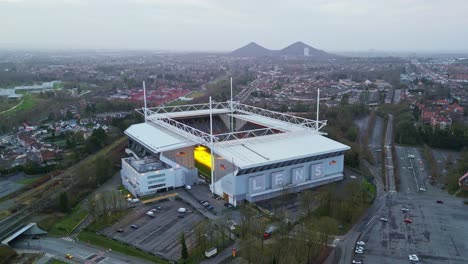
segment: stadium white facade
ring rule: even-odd
[[[121,175],[123,183],[134,195],[141,196],[164,190],[198,183],[199,173],[204,174],[210,183],[212,192],[224,198],[227,202],[236,205],[245,200],[255,202],[275,197],[288,192],[296,192],[343,179],[344,154],[349,147],[324,136],[320,129],[326,125],[326,121],[312,120],[267,110],[232,101],[228,102],[143,109],[136,110],[145,115],[145,122],[131,126],[125,132],[129,138],[129,147],[127,152],[132,154],[132,157],[122,159],[122,168]]]

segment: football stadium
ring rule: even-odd
[[[179,187],[190,186],[204,182],[209,183],[212,192],[235,206],[244,201],[255,202],[276,197],[288,192],[297,192],[343,179],[344,154],[350,147],[325,137],[321,130],[327,122],[318,120],[313,120],[251,106],[234,101],[214,102],[209,103],[177,106],[136,109],[145,117],[145,122],[130,126],[125,132],[129,139],[127,152],[130,156],[122,159],[121,179],[125,187],[135,196],[143,196]]]

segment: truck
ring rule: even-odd
[[[208,259],[209,258],[217,254],[217,249],[218,248],[214,247],[212,248],[211,248],[205,251],[205,255]]]

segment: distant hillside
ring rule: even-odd
[[[231,52],[231,55],[243,57],[250,57],[265,56],[270,55],[271,51],[261,46],[254,42],[252,42],[242,47]]]
[[[319,50],[308,45],[300,41],[298,41],[286,47],[279,51],[280,55],[297,56],[301,56],[318,57],[323,58],[328,57],[333,55],[325,52],[326,51]]]
[[[270,50],[263,47],[259,45],[254,42],[252,42],[230,53],[234,56],[245,57],[249,57],[272,56],[284,56],[307,57],[325,59],[337,57],[337,55],[331,54],[326,52],[322,50],[317,49],[306,44],[300,41],[298,41],[280,50]]]

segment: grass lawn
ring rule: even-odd
[[[38,179],[40,178],[26,178],[24,179],[23,179],[17,182],[17,183],[21,184],[28,185],[32,183]]]
[[[198,98],[204,95],[206,93],[202,91],[195,91],[191,93],[186,96],[186,97],[191,98]]]
[[[86,229],[88,230],[97,232],[109,226],[110,226],[122,218],[126,215],[131,211],[129,208],[128,210],[122,211],[118,211],[112,212],[110,216],[102,217],[104,216],[98,217],[99,221],[93,220],[93,221]]]
[[[47,263],[49,264],[67,264],[69,263],[56,259],[52,259],[52,260]]]
[[[55,236],[66,236],[70,234],[74,229],[88,214],[87,210],[81,209],[78,205],[72,212],[72,213],[66,216],[57,222],[53,225],[49,232],[50,235]]]
[[[33,95],[29,94],[24,96],[23,95],[23,100],[24,100],[22,104],[15,109],[14,111],[19,111],[28,110],[32,108],[36,105],[37,102],[35,97]]]
[[[78,235],[78,239],[82,242],[91,244],[107,249],[111,249],[118,252],[131,256],[140,258],[155,263],[168,263],[168,262],[158,257],[142,251],[136,248],[129,246],[117,241],[115,241],[106,237],[95,233],[90,231],[83,231]]]

